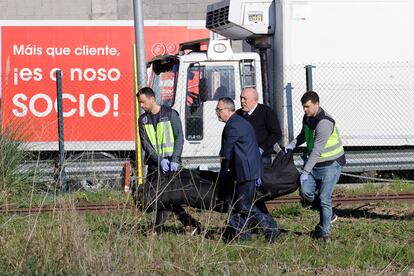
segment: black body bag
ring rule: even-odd
[[[225,201],[228,194],[233,193],[233,186],[232,179],[227,177],[219,178],[217,172],[198,170],[183,169],[177,174],[161,174],[147,177],[146,182],[137,189],[136,200],[142,203],[145,211],[162,210],[170,210],[175,205],[185,205],[204,210],[214,210],[220,212],[227,212],[228,207]],[[280,151],[273,162],[271,167],[265,169],[263,180],[263,185],[257,190],[258,196],[265,200],[269,200],[294,192],[299,186],[299,173],[294,165],[292,151],[286,154],[282,151]]]
[[[227,208],[223,205],[226,193],[225,189],[220,189],[220,186],[224,188],[227,186],[218,185],[218,173],[214,172],[184,169],[177,174],[161,174],[154,177],[147,177],[144,186],[139,187],[136,199],[144,203],[144,208],[146,211],[161,210],[170,210],[175,205],[184,205],[204,210],[214,210],[220,212],[227,212]]]
[[[299,186],[299,178],[300,174],[296,168],[293,159],[293,152],[289,150],[286,154],[282,149],[277,155],[273,161],[271,167],[265,168],[264,172],[263,183],[259,190],[262,195],[264,200],[271,200],[277,197],[289,194],[297,190]]]

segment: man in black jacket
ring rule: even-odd
[[[282,135],[277,116],[271,108],[265,105],[258,103],[258,94],[256,89],[252,87],[244,88],[240,96],[241,108],[236,111],[238,115],[243,117],[250,122],[254,129],[260,152],[262,155],[262,160],[264,167],[269,167],[272,161],[271,156],[274,144],[281,139]]]
[[[264,168],[270,167],[272,163],[271,155],[273,151],[274,144],[281,139],[282,135],[277,116],[271,108],[265,105],[258,103],[259,96],[257,90],[252,87],[244,88],[240,96],[241,108],[236,111],[238,115],[245,118],[253,126],[261,155],[262,155],[262,161]],[[269,213],[264,201],[259,197],[254,204],[264,213],[267,214]],[[261,186],[261,180],[255,185]]]

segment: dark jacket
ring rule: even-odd
[[[145,113],[139,117],[139,132],[141,140],[142,146],[146,155],[145,163],[150,166],[158,167],[160,157],[157,155],[156,151],[151,144],[147,134],[144,128],[144,124],[151,123],[156,125],[157,122],[152,122],[156,116],[158,121],[171,121],[172,128],[174,137],[174,149],[171,157],[169,157],[170,160],[179,163],[181,160],[181,156],[183,148],[184,140],[182,128],[180,119],[177,111],[166,106],[161,106],[160,113],[153,115],[149,113]]]
[[[273,151],[273,146],[282,138],[282,134],[279,122],[276,114],[271,108],[267,106],[262,104],[258,104],[256,108],[250,116],[246,117],[245,112],[241,109],[237,109],[236,113],[244,118],[251,123],[255,131],[257,141],[260,148],[264,151],[263,156],[270,156]]]
[[[237,114],[233,114],[227,121],[222,134],[222,143],[220,153],[222,158],[220,175],[226,175],[230,171],[231,174],[237,182],[242,182],[252,180],[263,177],[263,166],[254,131],[253,126]]]

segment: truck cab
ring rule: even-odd
[[[185,167],[197,166],[202,163],[209,169],[216,169],[219,164],[217,157],[221,146],[221,135],[224,124],[218,121],[215,110],[219,97],[231,97],[235,102],[236,108],[240,108],[240,93],[244,87],[256,87],[259,93],[259,98],[261,102],[261,79],[260,58],[257,53],[234,53],[229,40],[212,40],[207,39],[180,44],[179,54],[154,57],[147,65],[148,80],[149,86],[153,89],[160,104],[169,106],[179,112],[182,123],[185,142],[182,156]]]

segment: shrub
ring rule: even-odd
[[[1,189],[0,202],[6,203],[11,196],[24,193],[33,178],[33,172],[29,169],[22,169],[22,165],[29,157],[30,153],[25,149],[20,129],[22,128],[8,126],[4,127],[0,126],[0,185]]]

